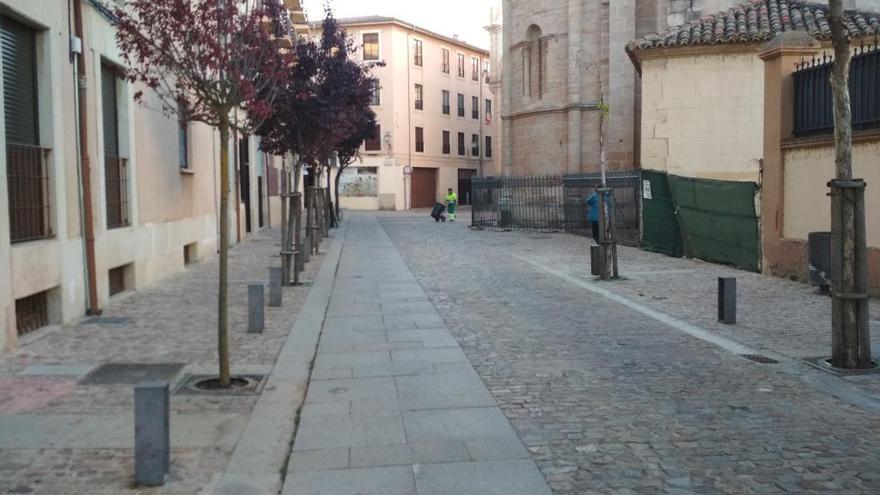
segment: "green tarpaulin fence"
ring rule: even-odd
[[[650,171],[642,171],[644,180],[650,182],[652,199],[644,199],[644,231],[643,244],[646,249],[674,255],[684,254],[688,256],[714,262],[730,264],[745,270],[759,271],[760,247],[759,225],[755,207],[755,199],[758,188],[755,182],[737,182],[687,178]],[[678,236],[669,231],[671,224],[677,226]]]
[[[641,245],[642,249],[678,257],[683,255],[681,233],[675,213],[675,207],[669,187],[667,175],[661,172],[642,170],[641,175],[643,182],[643,231]]]

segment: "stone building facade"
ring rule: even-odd
[[[354,57],[369,66],[374,85],[372,108],[378,118],[376,138],[363,144],[359,159],[344,171],[340,181],[340,205],[344,208],[374,210],[401,210],[430,207],[444,198],[449,187],[456,191],[462,204],[471,204],[470,177],[493,174],[500,144],[493,131],[496,100],[487,82],[489,67],[489,52],[452,36],[446,36],[391,17],[367,16],[337,20],[357,48]],[[313,25],[315,37],[320,34],[320,24]]]
[[[75,322],[86,314],[99,314],[113,297],[149,286],[182,270],[188,264],[214,255],[219,245],[219,134],[205,124],[180,122],[154,110],[159,104],[139,105],[132,100],[135,92],[146,89],[118,77],[124,62],[115,43],[114,17],[103,1],[77,0],[82,13],[82,35],[77,42],[85,57],[83,78],[76,77],[71,50],[76,33],[66,1],[4,0],[0,2],[0,36],[4,48],[0,57],[0,158],[0,351],[15,349],[20,339],[42,338],[48,327]],[[281,159],[258,152],[258,141],[255,137],[235,136],[229,146],[231,183],[230,239],[234,242],[262,229],[280,225],[279,183]],[[308,26],[298,0],[286,0],[294,28],[301,33]],[[79,108],[84,112],[86,147],[79,148]],[[86,87],[86,99],[79,100],[79,83]]]
[[[609,107],[607,153],[608,169],[631,169],[640,165],[640,80],[625,51],[626,44],[631,40],[716,13],[746,2],[737,0],[503,0],[502,38],[494,55],[493,67],[500,68],[503,136],[502,174],[564,174],[593,172],[600,168],[600,101],[604,101]],[[847,0],[849,8],[875,10],[877,2],[873,0]]]

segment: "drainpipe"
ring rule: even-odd
[[[413,36],[417,27],[413,24],[411,26],[411,32],[408,37],[407,46],[407,79],[408,83],[407,88],[408,99],[407,112],[408,144],[408,165],[412,171],[412,128],[411,121],[413,104],[412,99],[413,86],[411,80],[411,66],[413,62],[411,50],[412,46]],[[408,210],[411,205],[411,200],[408,208],[407,203],[408,199],[406,196],[406,176],[404,173],[404,210]],[[436,189],[435,194],[436,197]]]
[[[75,37],[79,40],[78,51],[76,46],[72,46],[75,56],[74,60],[77,89],[75,102],[78,115],[76,126],[78,133],[79,162],[81,186],[82,233],[84,240],[87,287],[87,300],[86,315],[98,315],[102,312],[98,305],[95,252],[94,219],[91,191],[91,167],[88,148],[87,74],[85,60],[85,48],[82,0],[73,0]]]

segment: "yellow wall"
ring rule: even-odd
[[[819,147],[803,148],[786,151],[784,155],[785,170],[784,175],[784,234],[785,238],[806,239],[809,232],[830,230],[830,199],[826,195],[828,191],[826,184],[834,175],[834,148],[830,145]],[[868,246],[880,248],[880,168],[877,161],[880,156],[880,140],[855,144],[853,157],[854,173],[855,178],[863,178],[867,183],[865,202]]]
[[[755,52],[699,54],[642,61],[642,113],[641,168],[662,171],[681,176],[710,179],[760,182],[760,159],[763,155],[763,63]]]

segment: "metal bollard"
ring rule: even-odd
[[[264,326],[264,284],[248,284],[248,333],[262,333]]]
[[[270,277],[269,306],[278,307],[282,305],[282,267],[270,267]]]
[[[718,277],[718,321],[727,324],[736,324],[736,313],[737,307],[736,299],[737,297],[736,278],[730,277]]]
[[[169,384],[165,382],[143,382],[135,386],[135,478],[136,484],[146,486],[160,486],[164,484],[166,476],[170,469],[170,420],[169,416],[170,398]]]
[[[591,274],[595,276],[600,275],[601,261],[600,246],[590,246],[591,266]]]

